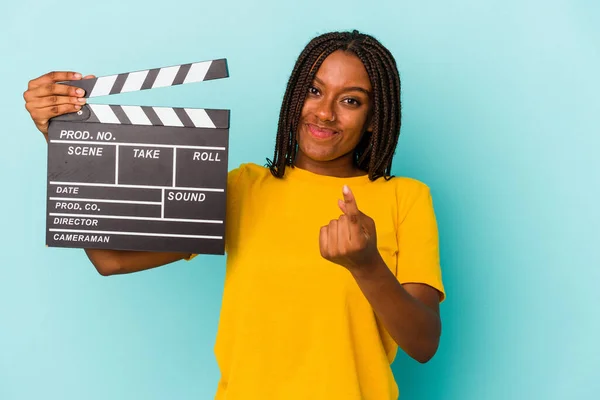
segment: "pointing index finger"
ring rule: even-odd
[[[356,224],[358,223],[358,218],[360,214],[355,198],[352,192],[348,186],[344,185],[343,189],[344,203],[344,214],[349,217],[351,223]]]

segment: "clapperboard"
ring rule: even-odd
[[[53,118],[49,124],[46,244],[51,247],[95,248],[127,250],[170,251],[211,254],[224,254],[226,195],[228,163],[229,110],[95,104],[85,104],[79,112]],[[60,82],[85,89],[87,98],[229,77],[226,59],[221,59],[101,77],[95,79]]]

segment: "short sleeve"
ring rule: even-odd
[[[438,228],[431,195],[429,187],[419,182],[418,187],[411,199],[407,203],[406,212],[400,213],[397,233],[398,251],[396,274],[400,283],[419,283],[426,284],[438,290],[441,294],[441,301],[445,299],[446,295],[442,280],[439,251],[439,245]]]
[[[230,220],[231,215],[236,208],[237,210],[237,204],[239,204],[239,198],[240,196],[238,188],[238,182],[243,169],[244,169],[244,165],[242,165],[228,172],[227,183],[227,205],[226,207],[227,219]],[[192,259],[198,255],[196,254],[192,254],[184,259],[188,261]],[[227,239],[225,244],[227,252]]]

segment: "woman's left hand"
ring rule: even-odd
[[[361,272],[375,265],[381,259],[377,247],[377,241],[375,223],[371,218],[359,210],[353,194],[348,186],[344,186],[343,191],[344,201],[338,199],[338,205],[343,213],[338,219],[330,221],[328,225],[321,227],[319,241],[321,254],[325,259],[345,267],[352,273]]]

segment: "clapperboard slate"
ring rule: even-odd
[[[93,104],[85,104],[79,112],[53,118],[49,124],[46,245],[54,247],[93,248],[157,251],[172,251],[211,254],[224,254],[226,191],[228,161],[229,110],[222,110]],[[60,82],[86,90],[86,98],[229,77],[226,60],[222,59],[101,77],[96,79]]]

